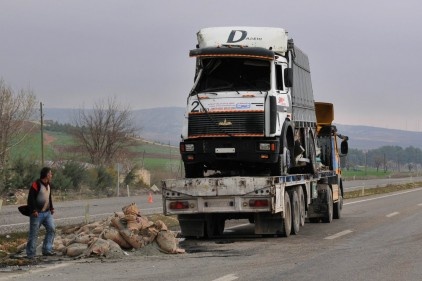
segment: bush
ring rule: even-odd
[[[39,174],[41,167],[34,161],[26,160],[20,157],[13,161],[10,173],[10,178],[9,183],[12,188],[17,189],[24,189],[29,188],[30,184],[35,180],[39,178]]]
[[[62,169],[62,174],[71,180],[71,187],[76,190],[80,190],[81,186],[87,175],[87,173],[85,167],[81,164],[77,162],[73,161],[67,161],[64,165]]]
[[[116,181],[117,176],[115,174],[112,168],[107,168],[103,166],[100,166],[96,168],[95,169],[97,173],[96,183],[95,188],[100,192],[107,192],[107,188],[113,186]]]

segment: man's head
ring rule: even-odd
[[[43,180],[47,180],[47,182],[49,182],[51,178],[52,174],[51,172],[51,168],[47,167],[45,167],[41,169],[40,175],[40,179]]]

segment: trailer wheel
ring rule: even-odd
[[[299,187],[298,192],[299,203],[300,217],[300,226],[304,226],[305,224],[306,214],[305,203],[305,199],[302,187]]]
[[[326,223],[331,223],[333,219],[333,205],[332,192],[331,188],[327,187],[326,198],[327,208],[327,212],[323,218],[323,222]]]
[[[290,193],[291,207],[292,225],[291,230],[291,234],[295,235],[299,233],[300,225],[300,219],[301,221],[300,215],[300,211],[298,195],[295,189],[291,192]]]
[[[292,226],[292,223],[291,206],[289,194],[285,190],[284,197],[284,218],[281,218],[282,222],[281,227],[281,231],[280,235],[284,237],[288,237],[290,235]]]
[[[341,218],[341,214],[343,205],[343,199],[342,195],[339,195],[339,198],[337,202],[335,204],[334,202],[333,217],[335,219],[339,219]]]

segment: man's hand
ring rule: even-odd
[[[32,217],[38,217],[38,212],[37,211],[33,211],[32,215],[34,216]]]

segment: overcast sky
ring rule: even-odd
[[[16,91],[30,88],[45,107],[68,108],[91,107],[94,102],[114,96],[135,109],[175,106],[185,107],[186,97],[192,85],[194,72],[194,59],[188,56],[189,50],[195,48],[197,31],[203,27],[222,26],[265,26],[285,28],[298,46],[309,55],[315,100],[335,103],[335,122],[350,125],[366,125],[417,131],[422,131],[421,91],[422,79],[422,2],[406,0],[399,1],[373,0],[338,1],[334,0],[285,1],[229,0],[220,1],[156,0],[145,1],[107,0],[40,0],[34,1],[0,0],[0,77]]]

